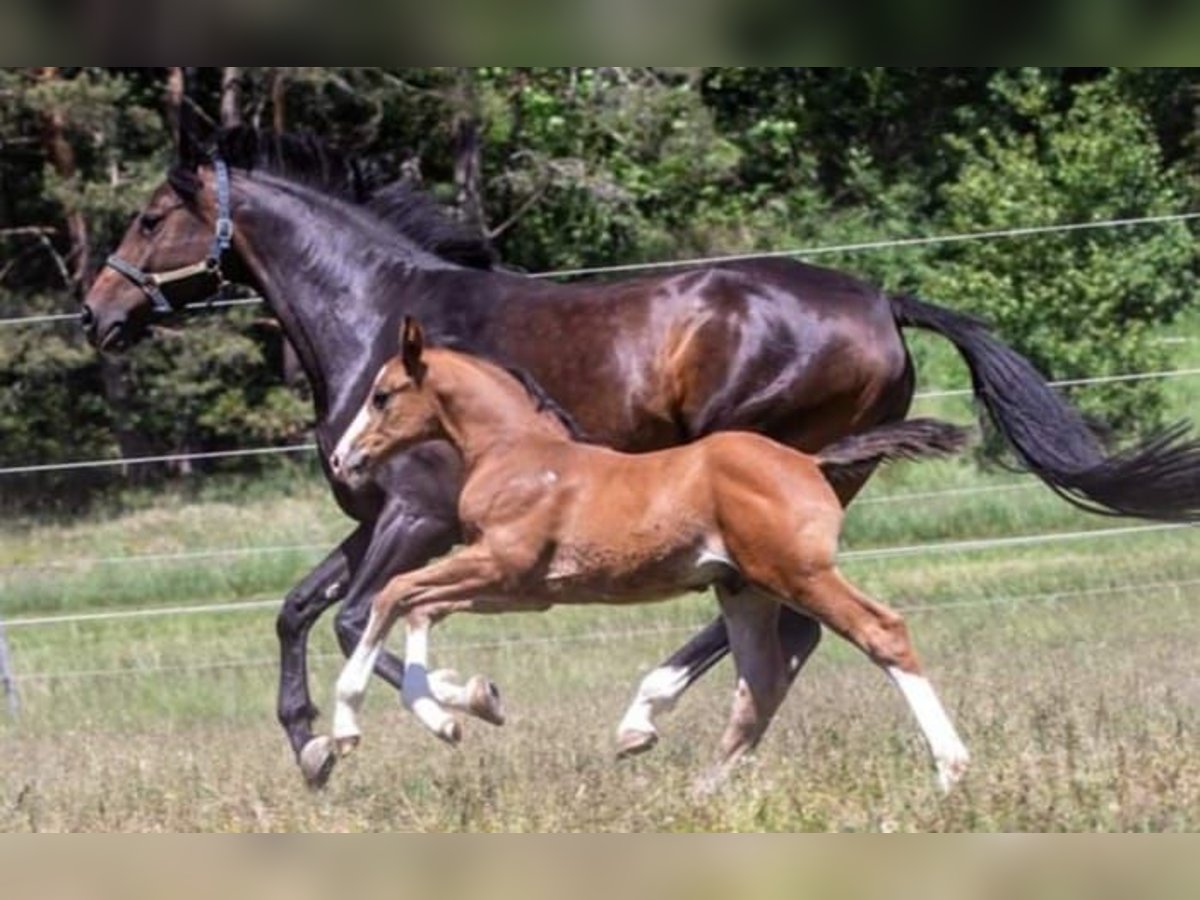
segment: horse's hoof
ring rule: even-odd
[[[361,741],[361,735],[355,734],[343,736],[336,738],[336,742],[337,756],[342,757],[347,756],[356,750]]]
[[[332,738],[324,735],[310,739],[304,746],[299,756],[299,765],[307,785],[313,789],[323,788],[329,779],[338,759],[335,744]]]
[[[466,689],[469,700],[469,711],[476,717],[495,726],[501,726],[505,724],[505,714],[499,690],[495,683],[480,675],[475,675],[467,682]]]
[[[437,732],[437,736],[446,743],[452,746],[456,746],[461,742],[463,735],[462,727],[457,720],[451,719]]]
[[[642,754],[652,749],[659,742],[657,733],[650,731],[628,730],[621,732],[618,736],[617,759],[628,759]]]

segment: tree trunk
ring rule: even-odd
[[[122,456],[136,456],[146,452],[146,444],[142,437],[128,425],[128,382],[123,361],[102,354],[99,364],[105,398],[114,413],[114,431]],[[86,218],[82,212],[67,201],[63,211],[72,248],[69,255],[72,293],[79,297],[92,279],[90,236]],[[49,163],[59,177],[65,181],[77,176],[77,162],[74,149],[67,135],[67,123],[64,111],[58,108],[52,108],[43,114],[43,133],[44,149]],[[49,81],[59,77],[59,67],[42,67],[39,72],[39,78]]]
[[[186,90],[186,80],[184,67],[168,67],[165,93],[166,113],[168,124],[177,153],[182,147],[184,115],[184,106]]]
[[[273,130],[276,135],[282,134],[286,128],[286,101],[287,69],[283,67],[276,67],[273,73],[271,85],[272,120]]]
[[[482,146],[480,134],[481,120],[479,98],[473,72],[469,67],[459,67],[457,71],[457,84],[453,131],[454,155],[454,177],[456,189],[456,203],[462,218],[481,233],[486,231],[482,182]]]
[[[150,443],[131,423],[130,406],[130,392],[127,356],[116,357],[101,353],[99,360],[100,377],[106,402],[112,412],[112,428],[122,458],[133,458],[150,455],[153,449]],[[128,466],[123,468],[123,477],[135,483],[143,483],[150,474],[150,466]]]
[[[58,176],[64,181],[72,181],[78,172],[74,148],[67,136],[67,125],[65,113],[61,108],[54,107],[44,112],[42,120],[43,146],[48,160]],[[78,296],[91,278],[91,252],[89,231],[87,221],[83,213],[68,202],[64,207],[64,214],[70,245],[69,260],[70,264],[71,290]],[[59,77],[59,67],[39,67],[37,76],[45,82],[52,82]]]
[[[223,128],[234,128],[242,123],[241,109],[241,87],[240,83],[241,71],[239,67],[223,67],[220,108],[220,120]]]

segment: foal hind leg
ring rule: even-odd
[[[756,747],[786,695],[790,682],[786,657],[778,637],[777,624],[781,609],[777,600],[751,588],[743,588],[737,591],[718,586],[717,594],[726,627],[737,676],[729,722],[721,739],[717,763],[696,786],[700,792],[710,791],[724,781],[733,767]]]
[[[903,619],[898,613],[872,599],[852,585],[834,567],[811,570],[799,578],[792,578],[781,594],[790,605],[814,617],[857,646],[887,673],[900,690],[913,713],[933,755],[941,788],[946,792],[964,775],[969,759],[969,755],[953,724],[921,668]]]
[[[723,658],[730,648],[724,619],[718,616],[684,645],[643,677],[617,728],[617,758],[626,758],[650,751],[658,742],[657,718],[671,711],[685,692]],[[778,637],[784,657],[789,684],[797,677],[821,641],[821,628],[818,622],[785,606],[778,615]],[[865,485],[874,468],[857,477],[841,479],[833,487],[840,503],[845,509]],[[784,437],[783,442],[801,448],[803,440]]]

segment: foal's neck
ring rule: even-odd
[[[440,420],[447,437],[460,453],[469,472],[491,453],[532,437],[567,442],[571,439],[566,427],[550,413],[537,407],[535,400],[513,376],[487,361],[450,351],[433,349],[427,352],[429,385],[437,398]]]

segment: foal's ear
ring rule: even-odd
[[[400,331],[400,339],[401,357],[407,373],[415,382],[420,383],[425,371],[425,366],[422,360],[422,356],[424,348],[424,335],[421,327],[417,320],[410,316],[405,316]]]

